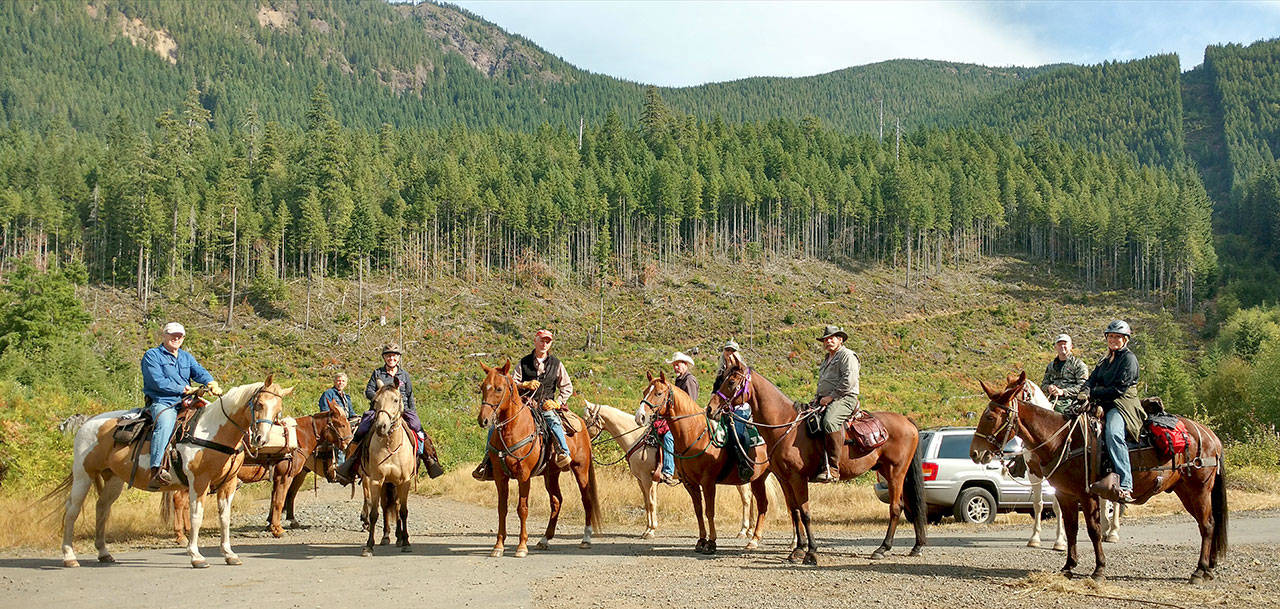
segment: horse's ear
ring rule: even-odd
[[[273,384],[274,380],[274,372],[270,372],[267,376],[263,386],[265,387],[269,387]]]
[[[1020,374],[1018,378],[1017,383],[1020,385],[1024,383],[1027,379],[1026,371],[1024,369]]]
[[[511,362],[510,358],[507,358],[503,366],[497,370],[499,373],[505,376],[509,374],[511,367]]]
[[[400,377],[397,375],[393,380],[393,384],[395,388],[397,390],[401,388],[402,383]]]
[[[486,375],[487,376],[493,369],[486,365],[483,361],[478,362],[478,363],[482,370]]]
[[[375,379],[376,389],[380,389],[384,386],[384,382],[380,379],[382,378],[379,378]]]
[[[279,394],[281,398],[288,396],[293,393],[295,388],[296,387],[292,386],[281,390]]]
[[[652,383],[653,379],[652,373],[650,370],[646,369],[646,375],[649,382]]]
[[[994,399],[997,394],[993,393],[991,389],[985,384],[985,381],[979,380],[979,384],[983,390],[990,399]]]
[[[667,380],[665,376],[665,371],[660,371],[660,379],[663,384],[667,384]]]

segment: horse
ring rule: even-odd
[[[159,490],[187,489],[192,528],[187,550],[193,568],[204,568],[210,566],[198,549],[198,533],[203,517],[202,497],[211,489],[218,489],[234,477],[244,458],[245,430],[249,432],[248,445],[252,450],[261,447],[282,409],[283,398],[293,393],[293,387],[281,388],[269,374],[264,382],[235,387],[201,409],[191,423],[190,437],[177,443],[176,449],[181,457],[181,475],[174,477],[187,482],[177,482]],[[114,563],[115,559],[108,550],[105,537],[106,525],[113,504],[127,483],[137,488],[147,489],[149,476],[149,438],[141,439],[136,463],[131,457],[131,445],[117,445],[113,436],[119,417],[129,411],[116,411],[97,415],[80,427],[75,436],[71,473],[60,487],[69,489],[64,517],[62,553],[64,567],[79,567],[73,547],[74,526],[91,485],[98,491],[95,543],[100,563]],[[243,562],[230,548],[230,527],[233,490],[218,498],[222,554],[227,565],[239,565]]]
[[[361,465],[365,512],[369,518],[368,539],[360,555],[372,557],[379,507],[384,511],[384,538],[388,537],[387,529],[392,518],[396,519],[396,545],[404,552],[411,552],[407,523],[409,490],[416,473],[417,456],[413,448],[409,432],[402,420],[403,406],[399,378],[392,383],[384,385],[379,379],[373,401],[375,419],[364,449],[358,457],[363,459]]]
[[[1095,553],[1095,568],[1091,577],[1098,582],[1104,580],[1105,559],[1102,547],[1100,499],[1087,491],[1096,466],[1087,447],[1097,445],[1099,439],[1089,432],[1083,417],[1068,417],[1026,401],[1027,380],[1025,372],[1016,376],[1009,374],[1004,388],[994,389],[979,381],[990,400],[979,421],[971,446],[970,456],[977,463],[989,463],[1012,436],[1021,438],[1048,471],[1045,476],[1054,484],[1067,536],[1067,559],[1061,573],[1070,578],[1078,563],[1076,547],[1079,512],[1083,509],[1086,527]],[[1179,417],[1186,426],[1190,437],[1183,463],[1165,462],[1150,449],[1131,451],[1135,496],[1140,504],[1161,491],[1175,493],[1185,508],[1197,522],[1202,539],[1198,563],[1189,580],[1194,585],[1212,578],[1218,557],[1226,553],[1228,515],[1222,443],[1210,429],[1185,417]]]
[[[495,368],[479,363],[485,375],[480,385],[481,404],[477,416],[477,424],[490,430],[486,444],[486,457],[490,463],[498,496],[498,529],[496,541],[490,553],[491,557],[502,557],[505,549],[509,480],[516,479],[519,496],[517,510],[520,522],[520,535],[515,557],[520,558],[528,555],[527,515],[531,479],[536,475],[543,476],[550,501],[550,517],[544,537],[534,547],[546,551],[554,535],[562,503],[559,481],[562,470],[550,459],[543,459],[546,440],[538,431],[533,406],[524,404],[518,394],[518,389],[509,375],[511,363],[508,359],[503,366]],[[592,532],[601,530],[601,510],[592,458],[590,436],[584,432],[567,437],[572,459],[567,469],[572,472],[580,490],[586,522],[579,548],[590,549]]]
[[[745,481],[736,467],[731,467],[734,450],[728,445],[733,439],[726,439],[724,447],[715,447],[711,437],[714,426],[707,415],[685,392],[668,381],[663,372],[656,378],[649,373],[649,383],[642,396],[641,404],[654,416],[667,420],[671,431],[678,475],[690,496],[698,523],[699,535],[694,552],[709,554],[716,553],[715,500],[717,484],[749,485],[756,507],[756,515],[750,538],[745,546],[747,550],[759,548],[764,520],[769,503],[765,483],[769,470],[769,458],[760,450],[751,450],[756,455],[749,457],[752,474]]]
[[[588,430],[594,438],[607,431],[623,452],[631,472],[636,479],[643,497],[646,516],[646,529],[640,538],[649,540],[655,536],[658,524],[657,492],[658,484],[653,478],[652,473],[658,465],[660,448],[641,443],[648,425],[635,426],[633,415],[607,405],[596,404],[584,399],[586,406],[585,411]],[[735,487],[742,501],[743,516],[737,538],[746,538],[750,532],[751,522],[750,517],[753,501],[748,484],[740,484]]]
[[[293,513],[292,501],[309,471],[320,471],[315,455],[318,445],[326,444],[342,448],[352,438],[352,430],[346,417],[331,410],[296,418],[297,446],[283,457],[248,457],[237,472],[236,480],[214,491],[221,495],[230,492],[228,485],[260,482],[271,476],[272,482],[271,506],[268,515],[267,529],[276,538],[283,536],[282,515],[288,515],[294,529],[300,526]],[[172,521],[178,545],[185,545],[190,527],[188,503],[176,493],[165,492],[162,501],[162,517]]]
[[[729,366],[721,383],[710,399],[708,407],[714,416],[736,416],[730,410],[743,404],[750,405],[752,420],[746,423],[756,427],[768,446],[767,455],[771,470],[778,478],[791,516],[796,543],[789,556],[790,562],[817,565],[817,550],[810,519],[808,482],[819,469],[826,466],[822,438],[812,438],[801,428],[808,417],[816,415],[816,410],[801,411],[759,372],[737,362]],[[903,415],[890,412],[872,412],[873,416],[883,424],[888,434],[888,441],[864,454],[854,455],[851,447],[839,457],[840,480],[849,480],[874,468],[887,482],[889,517],[886,535],[883,542],[871,555],[871,559],[881,559],[891,549],[899,518],[904,508],[915,529],[915,543],[909,555],[920,556],[927,541],[927,511],[925,503],[921,460],[917,452],[919,434],[915,424]]]

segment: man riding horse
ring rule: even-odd
[[[1055,341],[1056,356],[1048,363],[1040,386],[1053,405],[1056,412],[1063,413],[1074,403],[1089,374],[1087,366],[1072,354],[1072,338],[1065,333],[1059,335]]]
[[[826,468],[820,468],[813,478],[813,482],[832,483],[839,481],[839,459],[844,452],[845,436],[844,425],[859,410],[860,364],[858,356],[844,345],[849,335],[837,326],[826,326],[822,335],[816,339],[822,343],[827,354],[820,366],[815,403],[825,408],[819,420],[819,426],[825,437]]]
[[[1140,433],[1145,414],[1138,397],[1139,365],[1136,355],[1128,348],[1132,333],[1129,324],[1122,320],[1115,320],[1108,325],[1104,333],[1109,353],[1096,364],[1078,397],[1081,402],[1087,400],[1104,410],[1104,423],[1103,440],[1113,471],[1089,487],[1090,492],[1119,503],[1133,503],[1133,477],[1130,464],[1126,435],[1136,439]]]
[[[185,328],[179,322],[170,322],[163,326],[161,344],[146,351],[141,361],[144,394],[148,413],[154,422],[150,447],[150,473],[149,490],[157,490],[173,484],[172,478],[163,464],[163,458],[176,424],[178,406],[185,397],[195,392],[196,388],[192,383],[207,385],[213,394],[221,395],[221,389],[208,371],[200,365],[190,353],[181,349],[185,336]]]
[[[426,443],[420,421],[416,411],[412,386],[408,373],[400,367],[401,349],[397,343],[388,343],[382,347],[381,354],[385,365],[373,371],[365,389],[365,395],[371,404],[380,386],[399,384],[402,406],[402,419],[419,439],[419,447],[424,447]],[[363,414],[353,438],[346,451],[346,459],[334,475],[343,486],[354,480],[354,471],[360,461],[356,457],[363,439],[368,433],[373,425],[376,414],[372,408]],[[420,448],[419,456],[427,467],[435,472],[439,470],[438,462],[433,454]]]

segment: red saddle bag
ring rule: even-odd
[[[1165,413],[1150,415],[1147,420],[1147,425],[1152,437],[1153,443],[1165,459],[1170,459],[1175,455],[1185,453],[1188,446],[1189,434],[1184,422],[1181,418]]]

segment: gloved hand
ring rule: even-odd
[[[216,396],[220,396],[223,395],[223,390],[215,379],[214,381],[210,381],[207,385],[209,392]]]
[[[561,405],[553,399],[548,399],[543,403],[542,408],[545,411],[550,411],[560,409]]]
[[[525,381],[518,384],[518,388],[522,390],[536,391],[540,386],[540,381],[535,379],[533,380]]]

